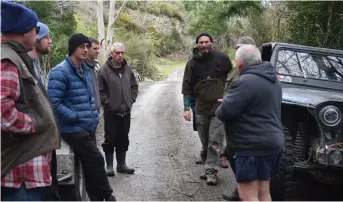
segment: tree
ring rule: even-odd
[[[287,2],[286,5],[290,13],[287,19],[289,27],[290,32],[290,36],[289,41],[295,43],[306,45],[317,46],[322,47],[342,49],[343,47],[343,2],[337,1],[326,1],[304,2],[295,2]]]
[[[65,57],[68,52],[68,38],[75,32],[76,28],[76,21],[74,17],[74,11],[72,7],[68,6],[68,2],[62,1],[46,1],[43,3],[40,1],[18,1],[18,3],[21,3],[35,11],[40,21],[48,26],[50,30],[50,35],[52,39],[52,50],[50,56],[43,58],[46,69],[45,71],[47,72],[54,66],[62,61]]]
[[[120,7],[116,13],[115,5],[116,1],[114,0],[110,0],[109,11],[109,15],[106,34],[105,32],[104,15],[103,4],[103,0],[97,0],[97,12],[98,32],[98,40],[99,40],[101,44],[100,61],[104,62],[106,57],[110,51],[114,34],[115,22],[124,6],[125,6],[127,0],[124,0],[123,4]]]

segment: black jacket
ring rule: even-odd
[[[227,96],[225,96],[223,101],[216,111],[218,118],[226,124],[226,128],[229,130],[229,145],[235,150],[237,155],[249,155],[254,156],[275,154],[284,150],[285,142],[281,121],[282,88],[272,64],[266,61],[265,63],[246,67],[241,71],[239,79],[235,81]]]
[[[229,58],[225,53],[216,50],[212,50],[208,55],[202,56],[197,55],[195,50],[192,59],[188,61],[185,70],[183,79],[182,90],[182,94],[187,95],[194,95],[196,100],[196,114],[205,115],[214,115],[217,107],[219,106],[218,99],[223,97],[225,82],[227,75],[231,70],[232,66],[231,62]]]
[[[131,112],[132,105],[136,100],[138,93],[138,84],[133,72],[132,67],[124,60],[121,68],[115,69],[111,61],[113,59],[110,57],[102,66],[100,69],[99,80],[99,89],[101,102],[104,107],[104,111],[123,116]]]

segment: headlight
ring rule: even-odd
[[[319,115],[320,118],[323,123],[327,126],[335,126],[339,124],[341,120],[341,113],[339,109],[337,107],[333,106],[327,106],[320,110]]]

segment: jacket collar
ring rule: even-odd
[[[78,69],[69,56],[66,56],[66,60],[75,72],[78,70]],[[86,62],[81,62],[81,67],[83,71],[87,71],[90,69],[88,69],[89,67],[84,63]]]
[[[112,57],[109,57],[107,61],[106,62],[109,67],[114,68],[114,64],[112,62]],[[127,62],[125,58],[121,66],[123,68],[125,68],[126,67],[128,63]]]

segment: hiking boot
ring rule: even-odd
[[[111,195],[107,197],[106,196],[105,201],[116,201],[116,200],[115,196]]]
[[[224,200],[231,201],[240,201],[239,193],[238,192],[238,188],[236,187],[231,194],[228,195],[224,194],[222,195]]]
[[[117,172],[121,173],[132,174],[135,172],[135,169],[129,168],[126,164],[126,152],[118,152],[116,153],[117,163]]]
[[[113,167],[113,162],[114,154],[112,153],[105,153],[106,166],[106,172],[107,176],[115,176],[114,170]]]
[[[207,178],[206,174],[202,174],[201,176],[200,174],[200,179],[204,180],[208,179]]]
[[[215,186],[217,183],[217,176],[215,175],[207,175],[206,178],[207,176],[206,183],[211,186]]]
[[[220,167],[224,168],[228,168],[229,167],[228,162],[228,160],[226,156],[222,155],[220,159]]]

